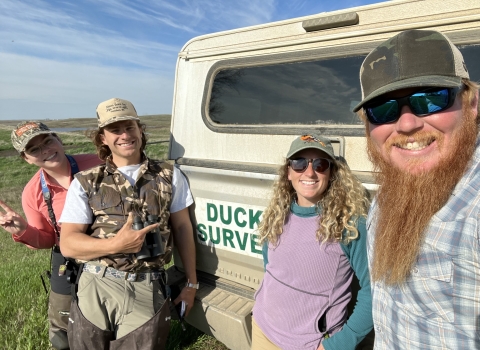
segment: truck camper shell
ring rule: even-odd
[[[374,193],[377,187],[366,151],[365,126],[351,110],[361,99],[359,68],[365,56],[380,43],[406,29],[435,29],[445,34],[462,50],[472,81],[480,81],[480,4],[478,0],[449,1],[445,0],[396,0],[200,36],[188,41],[178,55],[176,70],[169,157],[187,176],[196,202],[192,211],[197,253],[197,269],[201,286],[193,310],[186,321],[205,332],[213,335],[231,349],[250,349],[251,335],[251,312],[254,302],[254,293],[259,288],[264,271],[257,226],[264,208],[268,205],[273,182],[291,142],[298,135],[315,132],[330,138],[337,156],[342,156],[367,189]],[[181,282],[184,277],[179,259],[175,259],[175,264],[169,271],[171,280]]]

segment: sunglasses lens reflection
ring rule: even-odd
[[[317,172],[322,173],[329,169],[330,163],[327,159],[323,159],[322,158],[318,159],[315,159],[313,162],[313,169]]]
[[[368,119],[373,124],[379,125],[394,122],[398,120],[400,116],[401,109],[406,103],[411,110],[411,112],[417,116],[423,116],[443,111],[451,106],[459,89],[457,88],[441,88],[432,90],[414,93],[411,95],[397,99],[393,99],[380,104],[368,106],[365,108]]]
[[[319,173],[322,173],[326,171],[330,167],[330,163],[329,160],[323,158],[313,159],[297,158],[299,159],[294,159],[290,160],[290,166],[294,171],[299,172],[303,172],[308,168],[308,164],[312,161],[312,166],[315,171]]]
[[[308,162],[305,158],[301,158],[299,159],[294,159],[290,160],[290,166],[293,170],[297,172],[301,172],[305,171],[308,166]]]

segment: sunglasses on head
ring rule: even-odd
[[[461,87],[455,88],[431,88],[413,93],[413,94],[400,98],[387,100],[383,99],[377,99],[365,105],[364,109],[370,123],[378,125],[396,122],[400,117],[401,110],[404,105],[409,106],[410,110],[417,116],[426,116],[430,114],[437,113],[446,110],[452,106],[459,91],[461,91]]]
[[[289,162],[290,168],[296,172],[303,173],[307,169],[309,164],[312,163],[312,167],[315,172],[322,173],[326,171],[330,168],[331,163],[331,159],[321,158],[312,159],[300,158],[295,159],[290,159]]]

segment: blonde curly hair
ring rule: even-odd
[[[366,190],[352,173],[350,169],[343,159],[336,159],[331,166],[329,183],[324,195],[316,204],[319,214],[319,224],[316,234],[317,240],[324,242],[342,242],[346,244],[358,237],[358,231],[356,227],[356,222],[360,216],[366,217],[369,205],[369,201]],[[260,235],[262,243],[266,241],[276,244],[283,231],[283,227],[292,203],[296,197],[295,191],[288,177],[289,161],[287,158],[279,170],[279,177],[275,182],[273,188],[273,195],[269,204],[263,214],[263,218],[259,225],[258,231]],[[346,234],[342,233],[346,230]]]

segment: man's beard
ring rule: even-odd
[[[449,153],[432,169],[414,174],[394,166],[384,159],[368,134],[367,145],[369,157],[375,167],[377,180],[380,186],[377,196],[377,204],[374,248],[372,270],[372,281],[383,281],[389,285],[401,284],[406,280],[415,262],[424,239],[425,230],[433,215],[445,205],[456,185],[463,175],[474,152],[478,130],[476,119],[472,111],[468,107],[469,103],[464,103],[462,125],[453,133],[451,143],[447,145],[443,142],[444,136],[440,133],[421,132],[408,136],[417,139],[424,140],[435,137],[439,148],[450,148]],[[411,163],[407,165],[411,169],[421,164]],[[390,150],[387,145],[388,154]]]

